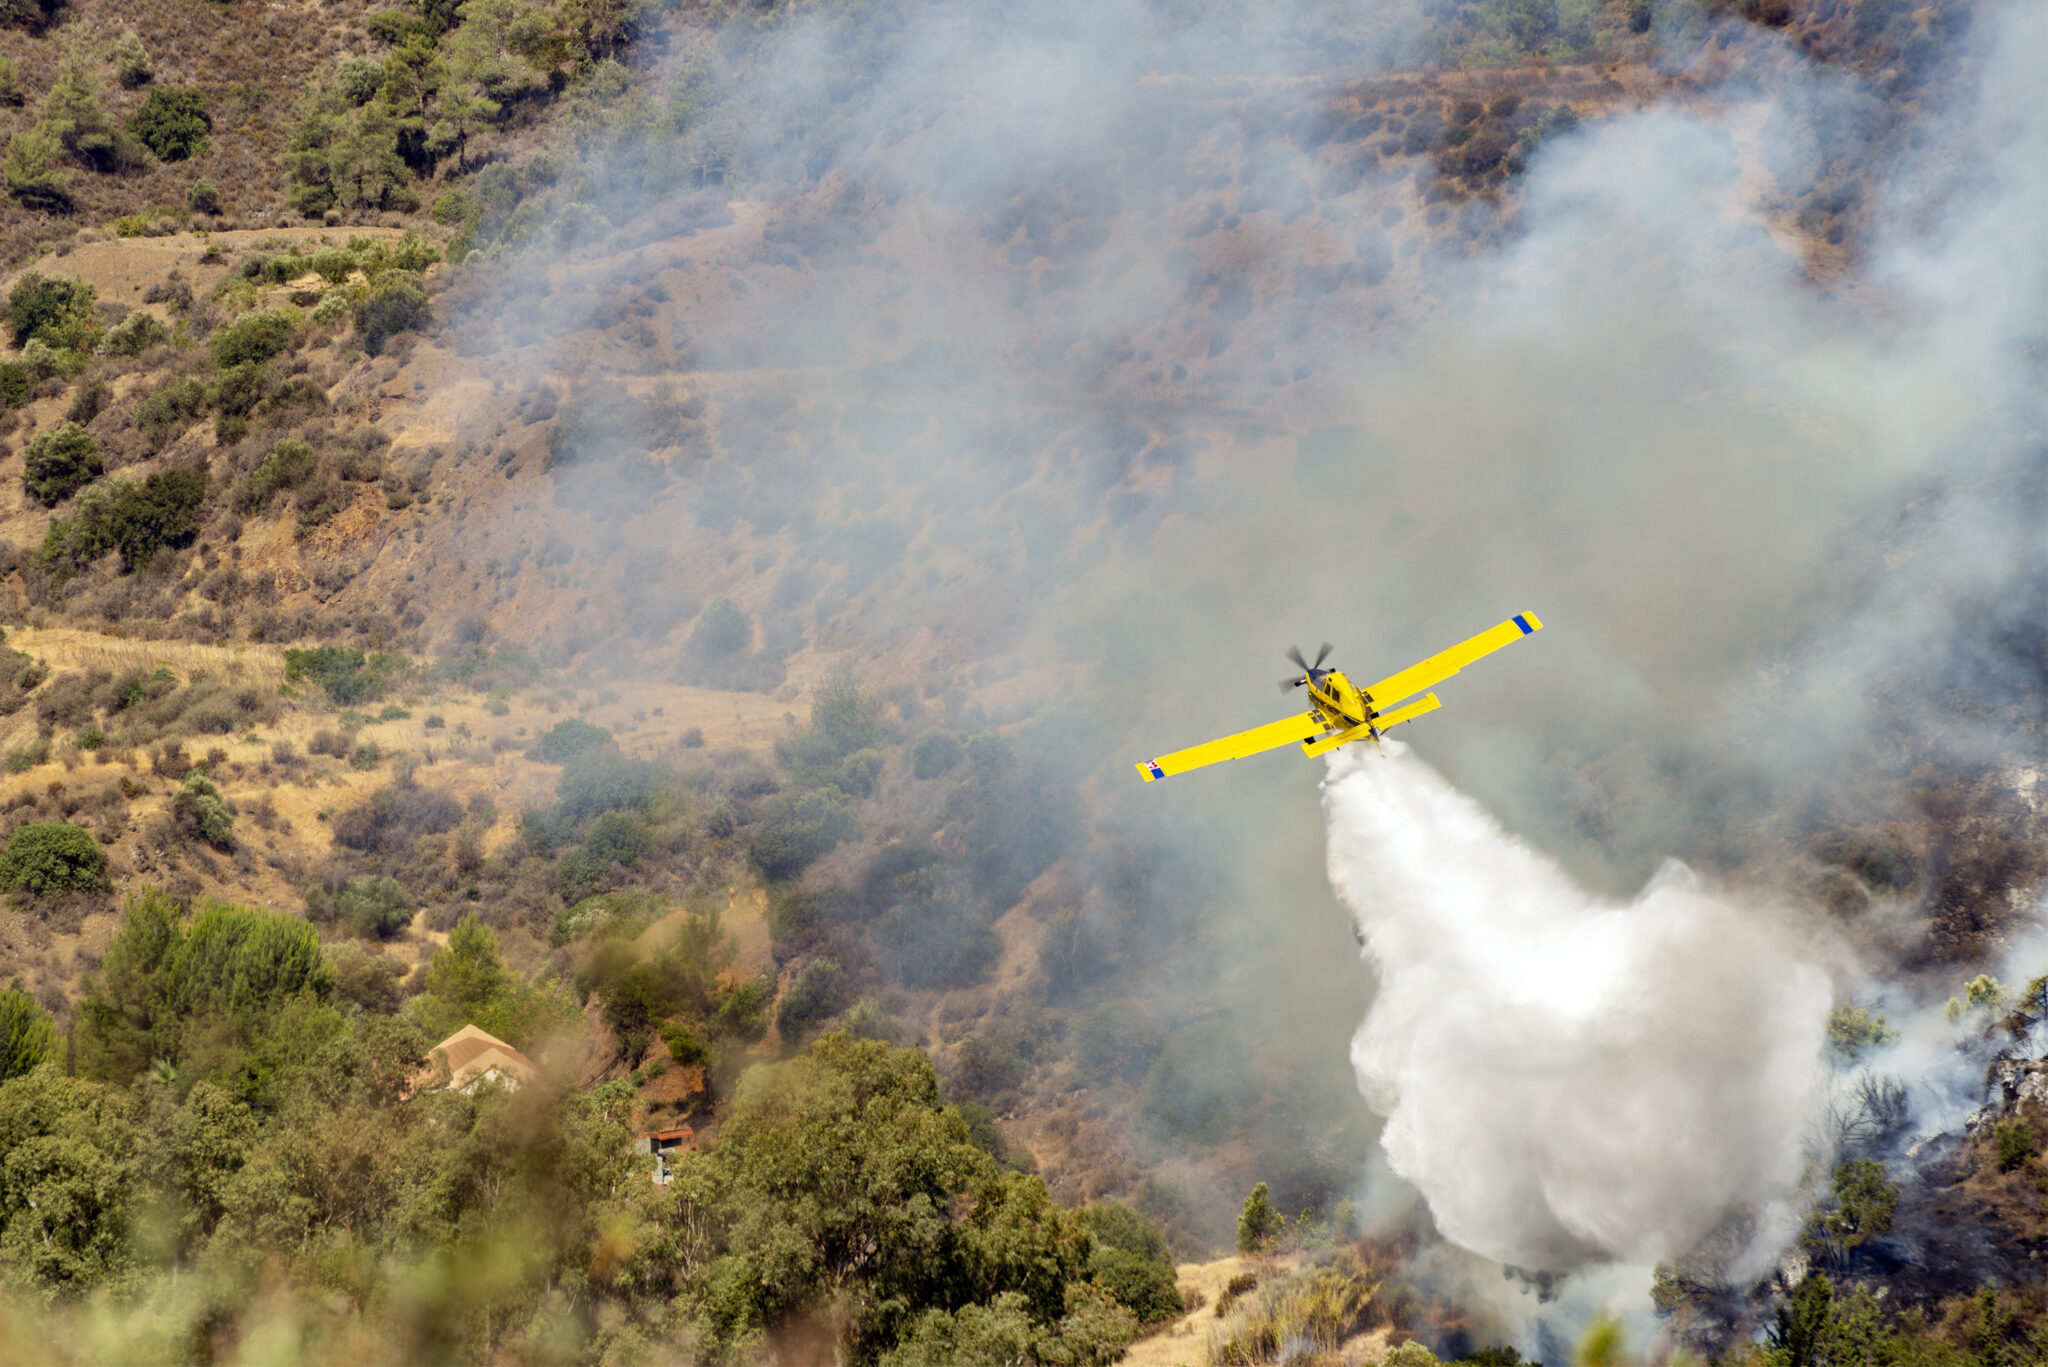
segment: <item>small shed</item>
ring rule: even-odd
[[[695,1132],[692,1127],[682,1126],[673,1128],[646,1132],[636,1136],[635,1146],[636,1152],[653,1156],[655,1160],[653,1178],[657,1185],[666,1185],[672,1178],[670,1159],[694,1147]]]

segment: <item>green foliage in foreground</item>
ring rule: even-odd
[[[51,1056],[56,1040],[56,1032],[52,1020],[35,999],[20,990],[18,979],[15,985],[0,993],[0,1083],[31,1072]]]
[[[674,1186],[675,1218],[645,1249],[674,1281],[673,1314],[715,1357],[746,1343],[802,1306],[831,1298],[846,1310],[855,1360],[900,1364],[973,1361],[958,1345],[995,1338],[1030,1351],[1007,1360],[1085,1363],[1111,1362],[1134,1332],[1136,1319],[1085,1273],[1093,1244],[1083,1217],[1054,1205],[1038,1178],[1004,1172],[971,1138],[959,1113],[939,1104],[937,1077],[922,1053],[830,1034],[802,1058],[752,1071],[743,1080],[716,1147],[683,1163]]]
[[[32,897],[104,887],[106,856],[96,840],[85,829],[66,823],[28,823],[16,828],[10,835],[4,856],[0,856],[0,887],[28,892]]]
[[[10,1352],[26,1360],[61,1360],[88,1341],[97,1361],[199,1361],[220,1341],[244,1344],[246,1359],[308,1364],[359,1362],[365,1344],[395,1361],[675,1363],[752,1362],[768,1336],[801,1314],[841,1327],[847,1360],[892,1367],[1001,1361],[1090,1367],[1116,1359],[1139,1321],[1092,1269],[1102,1248],[1152,1249],[1158,1236],[1134,1216],[1061,1210],[1036,1178],[1002,1170],[972,1139],[922,1053],[830,1035],[805,1056],[743,1074],[715,1147],[683,1158],[671,1187],[656,1187],[631,1147],[632,1089],[616,1082],[581,1095],[545,1082],[518,1090],[406,1092],[427,1040],[400,1017],[289,988],[289,974],[310,967],[282,917],[215,907],[187,925],[173,901],[139,898],[95,988],[93,1017],[159,1012],[145,1024],[178,1053],[125,1080],[39,1068],[0,1085],[0,1269],[28,1293],[9,1320]],[[268,1085],[252,1094],[241,1078],[262,1068]]]
[[[2011,1298],[1989,1283],[1972,1299],[1952,1300],[1937,1334],[1917,1310],[1893,1319],[1870,1289],[1860,1284],[1840,1293],[1827,1276],[1811,1271],[1776,1308],[1761,1353],[1747,1360],[1771,1367],[1835,1367],[1850,1364],[1910,1364],[1914,1367],[2011,1367],[2048,1360],[2048,1321],[2026,1326]]]

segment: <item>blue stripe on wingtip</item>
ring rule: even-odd
[[[1533,629],[1521,614],[1517,614],[1511,619],[1524,635],[1532,634]]]

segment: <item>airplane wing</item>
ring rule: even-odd
[[[1365,690],[1375,708],[1383,711],[1407,697],[1456,675],[1465,666],[1541,628],[1542,624],[1534,613],[1525,612],[1402,671],[1373,684]]]
[[[1421,698],[1402,707],[1379,716],[1375,720],[1375,726],[1383,735],[1393,727],[1435,710],[1441,705],[1434,693],[1427,693]]]
[[[1299,715],[1138,763],[1137,768],[1146,782],[1179,774],[1200,767],[1312,739],[1321,733],[1323,727],[1313,712]]]

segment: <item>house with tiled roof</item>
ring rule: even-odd
[[[468,1094],[487,1084],[514,1090],[539,1078],[539,1068],[519,1050],[472,1024],[465,1026],[429,1051],[429,1066],[413,1079],[412,1092],[443,1087]]]

